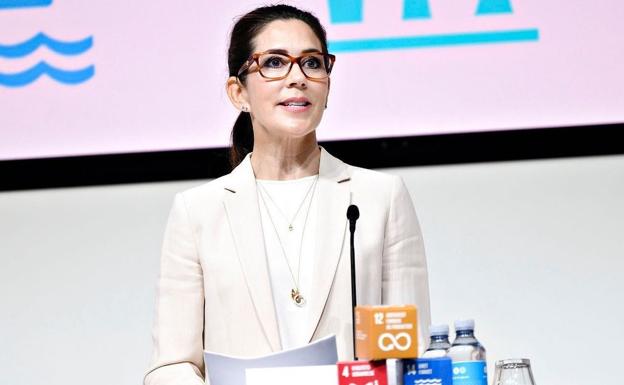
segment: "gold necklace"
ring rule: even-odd
[[[318,179],[318,174],[314,182],[310,184],[310,186],[307,191],[293,216],[290,220],[288,218],[281,209],[275,202],[270,194],[262,184],[258,184],[262,190],[264,194],[266,194],[270,201],[277,209],[280,214],[289,225],[288,228],[290,232],[294,230],[293,224],[300,210],[315,184]]]
[[[287,257],[281,238],[265,200],[262,192],[258,195],[264,206],[272,226],[276,235],[285,261],[291,276],[294,286],[290,294],[291,298],[295,305],[302,307],[306,304],[306,298],[301,294],[299,286],[300,278],[301,258],[301,254],[303,239],[311,205],[314,196],[314,192],[308,204],[304,220],[301,238],[300,240],[298,260],[297,273],[296,279]],[[315,187],[317,181],[318,181],[318,176],[313,183]]]

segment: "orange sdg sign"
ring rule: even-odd
[[[418,350],[417,329],[417,308],[412,305],[404,305],[400,306],[356,306],[356,354],[358,358],[372,360],[376,360],[392,358],[416,358]]]

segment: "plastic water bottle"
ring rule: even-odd
[[[451,347],[449,340],[449,329],[448,325],[444,324],[445,325],[431,325],[429,329],[430,335],[430,344],[427,350],[423,353],[422,358],[432,358],[445,357],[449,348]]]
[[[476,338],[474,334],[474,320],[459,320],[454,323],[456,333],[456,337],[446,355],[451,358],[453,362],[453,385],[487,385],[486,353],[485,349]]]
[[[456,333],[456,337],[452,344],[452,345],[448,352],[448,356],[455,362],[468,361],[486,361],[486,351],[476,338],[474,334],[475,325],[474,320],[470,319],[468,320],[459,320],[454,323]]]

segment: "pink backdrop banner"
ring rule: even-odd
[[[574,0],[495,0],[363,1],[360,13],[337,12],[337,8],[357,10],[359,1],[326,1],[308,0],[289,2],[315,12],[327,29],[331,50],[337,55],[328,110],[317,132],[320,140],[350,139],[624,122],[624,22],[624,2],[616,0],[593,2]],[[43,157],[220,147],[227,146],[237,112],[230,104],[225,93],[227,40],[234,18],[262,3],[249,1],[100,1],[55,0],[35,7],[20,6],[20,0],[0,0],[0,160]],[[495,7],[479,14],[478,9],[484,4]]]

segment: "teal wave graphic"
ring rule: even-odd
[[[46,46],[51,50],[59,54],[69,56],[78,55],[83,53],[90,49],[93,45],[93,37],[91,36],[81,40],[68,42],[55,39],[50,37],[44,33],[41,32],[31,38],[21,43],[9,45],[0,44],[0,57],[11,58],[19,58],[29,55],[41,46]]]
[[[7,8],[17,8],[38,7],[46,7],[51,5],[54,0],[0,0],[0,9]]]
[[[460,33],[433,35],[407,36],[379,38],[358,39],[329,41],[329,52],[340,53],[368,51],[425,48],[483,44],[507,43],[520,42],[533,42],[539,40],[539,30],[535,28],[529,29]]]
[[[29,84],[35,81],[41,76],[45,74],[57,82],[69,85],[74,85],[82,83],[94,76],[95,72],[95,66],[91,65],[82,69],[76,70],[65,70],[54,67],[43,61],[30,68],[22,72],[10,74],[0,73],[0,85],[8,87],[21,87]]]

